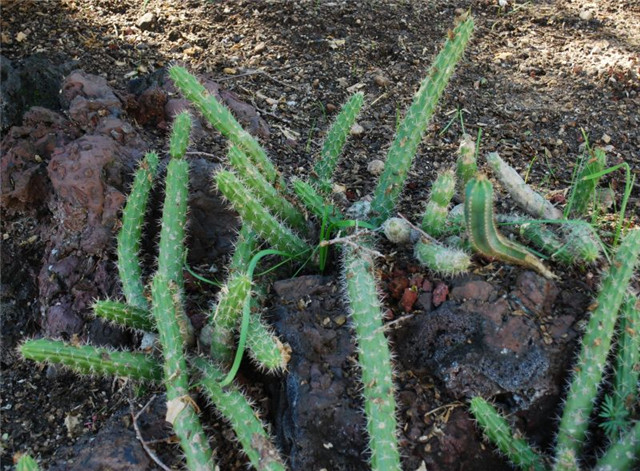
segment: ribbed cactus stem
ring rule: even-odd
[[[456,177],[453,170],[446,170],[438,175],[432,186],[430,197],[425,209],[422,221],[421,228],[428,234],[436,238],[445,233],[446,229],[445,225],[448,211],[448,207],[455,192],[456,182]]]
[[[265,209],[261,201],[245,187],[235,174],[228,171],[220,170],[214,177],[217,186],[220,191],[240,215],[243,221],[251,225],[260,238],[267,241],[275,249],[297,256],[311,252],[309,245],[293,232],[290,228],[286,226]]]
[[[364,97],[363,93],[355,93],[342,108],[339,114],[327,134],[323,145],[320,157],[314,168],[315,175],[312,176],[312,181],[322,193],[327,194],[331,192],[333,181],[333,176],[338,159],[341,153],[351,128],[355,121],[362,106]]]
[[[35,459],[28,455],[22,455],[18,460],[15,470],[18,471],[39,471],[39,467]]]
[[[245,271],[255,253],[258,240],[255,231],[247,224],[243,224],[238,234],[238,236],[235,242],[235,249],[228,267],[228,271],[230,275],[238,271]]]
[[[536,223],[523,223],[519,229],[519,233],[524,240],[530,243],[544,253],[550,256],[551,259],[567,265],[577,264],[579,260],[569,249],[566,243],[545,225]],[[503,221],[503,219],[498,220]]]
[[[429,241],[424,239],[415,244],[414,249],[414,255],[420,264],[427,267],[435,273],[445,276],[455,276],[468,271],[471,261],[469,255],[462,250],[451,248],[436,241]]]
[[[170,139],[170,156],[175,159],[183,158],[189,144],[189,139],[191,128],[191,118],[188,112],[184,111],[175,116],[172,128],[172,133]]]
[[[185,69],[179,66],[172,66],[169,73],[176,86],[187,99],[192,102],[204,117],[221,133],[234,144],[244,151],[269,182],[273,184],[282,184],[281,178],[257,140],[242,128],[227,108],[218,102],[214,96],[209,94],[207,90],[200,84],[198,80]]]
[[[65,366],[78,373],[105,376],[117,376],[136,380],[153,381],[159,381],[162,377],[162,370],[156,359],[145,354],[120,351],[88,345],[72,345],[60,341],[45,339],[28,340],[18,348],[24,358],[40,362]]]
[[[383,172],[376,187],[371,205],[374,216],[371,222],[378,226],[391,216],[406,179],[421,140],[438,102],[453,72],[456,65],[460,59],[473,29],[473,19],[469,17],[455,28],[431,67],[427,76],[423,81],[411,105],[399,126],[394,140],[389,150]]]
[[[571,206],[570,213],[575,217],[581,217],[585,215],[588,209],[590,203],[594,202],[596,197],[596,190],[600,177],[586,179],[584,178],[597,174],[605,169],[606,165],[606,153],[600,148],[595,148],[587,157],[585,162],[583,162],[574,183],[569,201]]]
[[[464,134],[461,140],[458,152],[458,157],[456,163],[456,172],[460,193],[464,194],[464,189],[469,180],[475,176],[477,172],[476,145],[471,136]]]
[[[344,246],[344,267],[343,271],[352,322],[358,347],[358,359],[362,374],[364,405],[371,456],[370,460],[371,468],[375,471],[401,470],[397,440],[397,429],[391,356],[388,343],[385,337],[382,322],[382,312],[377,290],[374,269],[374,263],[369,248],[372,244],[366,242],[358,249],[348,245]]]
[[[148,309],[148,303],[144,294],[144,286],[139,258],[139,254],[143,223],[150,191],[153,181],[157,174],[158,164],[158,157],[156,153],[150,152],[145,155],[135,175],[133,185],[125,206],[123,210],[122,225],[117,237],[118,270],[124,294],[128,304],[143,309]]]
[[[615,400],[620,402],[620,407],[630,410],[634,403],[638,404],[638,380],[640,376],[640,302],[636,296],[629,294],[621,309],[618,344],[618,350],[615,367],[614,388]]]
[[[196,406],[189,394],[189,380],[180,325],[176,318],[176,306],[172,293],[176,283],[157,272],[152,281],[151,291],[152,295],[153,314],[156,320],[164,359],[164,379],[167,392],[167,421],[171,423],[180,441],[181,447],[186,457],[189,470],[203,471],[213,469],[212,454],[208,441],[198,417]]]
[[[444,235],[458,236],[465,232],[466,228],[464,213],[464,204],[460,204],[455,206],[448,212],[447,217],[445,223],[445,230]]]
[[[325,216],[325,211],[330,221],[339,220],[343,218],[339,210],[334,206],[328,203],[323,196],[320,195],[312,185],[302,180],[297,179],[293,181],[294,191],[308,210],[316,216],[319,220],[323,220]]]
[[[638,468],[632,466],[640,462],[640,421],[636,421],[634,425],[618,440],[616,441],[598,461],[593,469],[596,471],[630,471]]]
[[[250,318],[247,336],[247,347],[251,357],[258,367],[269,372],[276,373],[285,370],[291,356],[291,350],[289,346],[282,343],[275,334],[270,326],[263,321],[260,315],[254,314]],[[252,311],[259,311],[258,303],[252,297]]]
[[[195,358],[192,363],[203,373],[200,381],[205,393],[219,412],[231,425],[244,451],[254,468],[259,471],[286,471],[284,462],[266,430],[264,425],[258,417],[257,411],[253,409],[248,399],[233,384],[223,389],[220,385],[220,381],[224,378],[224,374],[215,367],[201,358]]]
[[[578,220],[563,221],[561,226],[566,244],[567,250],[573,255],[576,260],[589,264],[595,262],[600,256],[600,251],[601,245],[599,241],[598,236],[593,226],[586,221]]]
[[[271,213],[280,218],[293,228],[304,233],[307,229],[306,221],[304,215],[286,199],[284,195],[278,192],[265,178],[251,162],[243,151],[236,146],[230,146],[228,154],[229,162],[234,168],[236,173],[246,185],[262,202],[267,207]]]
[[[569,389],[557,439],[557,448],[558,456],[566,450],[573,450],[577,456],[585,438],[590,417],[602,378],[614,331],[618,311],[623,301],[629,281],[638,262],[640,253],[640,230],[636,229],[628,234],[618,248],[608,273],[603,276],[602,287],[598,296],[596,309],[592,312],[583,337],[581,350],[576,364],[574,376]]]
[[[155,330],[155,326],[149,309],[144,309],[124,303],[110,300],[99,300],[94,303],[93,307],[93,311],[96,316],[125,327],[148,332]]]
[[[515,465],[523,470],[530,471],[545,471],[546,468],[540,455],[533,450],[523,439],[517,438],[506,421],[492,405],[480,397],[475,397],[471,400],[470,409],[481,428],[490,441],[497,446],[500,451]]]
[[[412,240],[413,229],[407,220],[400,218],[393,217],[386,220],[382,226],[383,232],[388,240],[396,244],[405,244],[411,242]]]
[[[518,205],[526,212],[536,218],[547,219],[561,219],[563,216],[561,211],[556,208],[548,201],[543,197],[532,189],[513,168],[502,159],[497,152],[487,154],[487,160],[492,170],[502,185]]]
[[[493,203],[493,188],[489,180],[483,175],[479,175],[469,181],[466,188],[465,207],[465,218],[469,239],[472,246],[476,251],[488,257],[496,258],[500,260],[534,269],[547,278],[555,277],[542,263],[524,247],[507,239],[497,231],[494,220]]]

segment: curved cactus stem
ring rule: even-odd
[[[448,247],[435,241],[428,241],[424,239],[415,244],[414,249],[414,255],[420,264],[427,267],[435,273],[447,276],[455,276],[467,272],[471,262],[469,255],[462,250]]]
[[[209,94],[207,90],[200,84],[198,80],[185,69],[179,66],[172,66],[169,73],[176,86],[188,100],[192,102],[204,117],[221,133],[234,144],[244,151],[269,182],[284,187],[284,183],[277,171],[256,139],[243,129],[227,108],[218,102],[214,96]]]
[[[230,385],[225,388],[219,386],[224,374],[202,358],[195,358],[191,361],[202,374],[199,382],[206,394],[220,413],[231,425],[245,453],[257,471],[285,471],[286,467],[277,449],[273,443],[263,424],[259,419],[256,411],[252,408],[248,399],[235,386]]]
[[[597,462],[593,471],[630,471],[638,468],[633,468],[634,463],[640,462],[640,421],[636,421],[634,425],[618,440],[610,447],[607,451]]]
[[[275,216],[282,218],[287,224],[302,233],[306,233],[308,229],[304,215],[268,182],[242,151],[236,146],[230,146],[228,154],[229,162],[234,168],[237,174],[245,184]]]
[[[93,311],[96,316],[126,327],[147,332],[156,330],[153,319],[149,310],[140,308],[129,304],[108,300],[99,300],[94,303],[93,307]]]
[[[546,467],[541,456],[528,445],[525,440],[517,438],[506,421],[492,405],[480,397],[475,397],[471,400],[470,409],[476,420],[485,434],[511,462],[522,470],[531,471],[545,471]]]
[[[162,370],[156,359],[145,354],[111,350],[112,349],[84,345],[80,346],[67,344],[61,341],[44,339],[28,340],[18,348],[24,358],[46,363],[63,365],[80,374],[115,376],[137,380],[150,381],[159,381],[162,377]]]
[[[550,256],[550,258],[566,265],[573,265],[580,261],[569,249],[566,243],[559,238],[555,233],[542,224],[534,223],[523,223],[519,229],[519,233],[524,240],[532,244],[544,253]]]
[[[622,304],[629,281],[639,260],[640,250],[640,230],[637,229],[629,233],[618,248],[608,273],[603,276],[603,285],[597,299],[597,308],[592,312],[582,340],[582,347],[576,364],[575,373],[569,389],[557,439],[557,448],[558,456],[566,450],[573,451],[577,457],[584,441],[594,403],[606,364],[619,308]]]
[[[456,174],[459,188],[462,195],[464,198],[464,188],[470,179],[476,176],[477,172],[476,147],[475,142],[471,136],[464,134],[462,137],[458,151],[458,157],[456,163]]]
[[[562,219],[563,213],[530,187],[515,170],[502,159],[497,152],[487,154],[487,160],[492,170],[502,185],[508,192],[517,204],[526,212],[532,215],[536,218],[547,219]]]
[[[327,194],[331,193],[334,172],[338,160],[350,131],[362,106],[364,97],[363,93],[355,93],[342,108],[335,121],[327,133],[323,146],[320,157],[314,168],[315,175],[312,176],[312,181],[322,193]]]
[[[18,471],[39,471],[40,469],[35,459],[28,455],[22,455],[18,460],[15,470]]]
[[[371,223],[378,226],[391,216],[398,198],[404,186],[405,181],[418,147],[439,100],[452,74],[457,63],[460,59],[473,29],[473,19],[469,17],[455,28],[431,67],[398,129],[394,140],[389,150],[383,172],[376,187],[371,205],[373,216]]]
[[[432,186],[430,197],[425,209],[421,225],[422,230],[433,237],[439,237],[445,233],[445,227],[448,211],[448,206],[455,192],[456,180],[455,174],[453,170],[447,170],[439,174]]]
[[[280,340],[274,333],[272,328],[262,320],[261,315],[255,314],[250,317],[247,335],[247,347],[251,357],[257,366],[268,372],[277,373],[285,370],[291,357],[291,349],[287,344],[283,344]],[[258,310],[258,303],[252,297],[252,310]]]
[[[268,211],[264,207],[261,201],[246,188],[234,173],[222,170],[216,173],[214,179],[219,190],[241,216],[244,222],[250,224],[259,237],[265,240],[277,250],[290,253],[295,256],[311,253],[311,247],[290,229],[278,220]]]
[[[135,175],[132,189],[123,210],[122,225],[117,237],[117,243],[118,269],[123,291],[128,304],[147,310],[149,306],[144,294],[144,285],[142,277],[139,256],[140,244],[143,223],[150,191],[158,169],[158,157],[156,153],[150,152],[145,155]]]
[[[328,217],[329,221],[335,221],[342,220],[343,217],[338,209],[334,206],[328,203],[323,196],[321,196],[311,184],[299,179],[295,179],[293,182],[294,191],[308,210],[315,215],[318,219],[322,220],[326,217]]]
[[[400,470],[400,462],[397,438],[395,404],[391,357],[388,343],[385,337],[382,322],[382,313],[376,285],[373,260],[369,248],[373,243],[365,242],[361,248],[357,249],[349,245],[344,245],[344,265],[343,272],[347,297],[359,352],[358,356],[362,374],[364,404],[371,455],[370,462],[373,471],[385,471]]]
[[[498,232],[495,225],[493,210],[493,188],[489,180],[483,175],[479,175],[467,184],[464,210],[468,236],[473,248],[483,255],[534,269],[547,278],[556,278],[553,274],[534,256],[524,247],[507,239]]]

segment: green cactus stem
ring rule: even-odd
[[[18,460],[16,467],[16,471],[39,471],[40,469],[35,459],[28,455],[22,455]]]
[[[534,269],[547,278],[555,277],[542,263],[524,247],[507,239],[496,230],[493,211],[493,188],[489,180],[483,175],[479,175],[469,181],[466,188],[465,207],[465,220],[470,243],[475,250],[485,256]]]
[[[577,220],[562,221],[561,227],[566,243],[566,248],[574,257],[577,261],[589,264],[595,262],[600,256],[600,251],[601,245],[597,234],[593,226],[585,221]]]
[[[139,258],[140,242],[142,234],[142,228],[150,190],[158,169],[158,157],[156,153],[150,152],[145,155],[135,175],[132,188],[123,212],[121,229],[117,237],[117,244],[118,270],[124,294],[128,304],[143,309],[150,308],[144,294],[144,286]]]
[[[640,421],[636,421],[635,423],[620,439],[616,441],[598,461],[594,467],[594,471],[630,471],[637,468],[632,467],[640,461]]]
[[[414,256],[420,264],[427,267],[432,271],[437,274],[445,276],[455,276],[467,272],[471,263],[469,255],[462,250],[451,248],[436,241],[430,241],[423,239],[414,245]]]
[[[228,154],[229,163],[234,167],[237,174],[245,184],[262,202],[267,207],[271,213],[280,218],[289,225],[302,233],[306,233],[307,229],[307,225],[304,215],[268,182],[242,151],[236,146],[230,146]]]
[[[378,226],[391,216],[406,179],[421,140],[438,102],[453,72],[456,65],[460,59],[473,29],[473,19],[469,17],[455,28],[431,67],[427,76],[423,81],[405,117],[399,126],[394,140],[389,150],[383,172],[376,187],[371,205],[371,209],[374,215],[371,223]]]
[[[245,271],[255,253],[258,240],[257,235],[250,225],[247,224],[243,224],[236,239],[234,252],[228,267],[229,276],[238,271]]]
[[[80,374],[107,376],[116,376],[144,381],[159,381],[162,377],[162,370],[156,359],[145,354],[111,350],[111,349],[86,345],[71,345],[61,341],[44,339],[28,340],[19,347],[19,351],[25,359],[52,364],[63,365]]]
[[[338,159],[341,153],[351,128],[355,121],[362,106],[364,97],[363,93],[355,93],[342,108],[335,121],[326,135],[320,157],[315,166],[312,181],[325,196],[331,192],[333,181],[333,176]]]
[[[569,389],[557,439],[557,457],[568,449],[578,456],[586,435],[590,417],[606,363],[614,331],[618,311],[623,301],[628,283],[639,260],[640,250],[640,229],[629,232],[618,248],[608,273],[603,276],[603,284],[597,299],[597,307],[591,314],[582,342],[582,347],[576,364],[574,376]]]
[[[328,203],[323,196],[320,195],[312,185],[300,179],[293,180],[294,191],[308,210],[320,220],[323,220],[326,216],[332,222],[342,220],[343,218],[339,210],[334,206]]]
[[[543,224],[533,223],[525,223],[520,225],[519,232],[520,236],[526,241],[532,244],[542,252],[550,256],[551,259],[567,265],[573,265],[580,262],[578,258],[570,251],[566,243],[562,240],[551,230]],[[500,222],[505,219],[499,218]]]
[[[257,140],[241,127],[228,109],[217,101],[215,97],[209,94],[207,90],[200,84],[198,80],[185,69],[179,66],[172,66],[169,73],[176,86],[181,92],[219,132],[245,152],[267,180],[272,184],[277,184],[284,187],[282,180],[274,166]]]
[[[601,172],[606,168],[606,153],[600,148],[595,148],[583,163],[573,186],[569,200],[570,202],[570,214],[574,217],[578,218],[584,216],[588,210],[589,204],[595,201],[596,195],[596,190],[600,177],[584,179]]]
[[[563,216],[562,212],[554,206],[542,196],[534,191],[529,185],[525,183],[518,173],[501,158],[498,153],[494,152],[487,155],[487,160],[492,170],[502,185],[518,205],[526,212],[539,219],[561,219]]]
[[[456,182],[456,177],[453,170],[447,170],[439,174],[432,186],[430,197],[425,209],[421,226],[422,230],[433,237],[439,237],[446,232],[445,224],[447,219],[448,207],[455,192]]]
[[[383,471],[400,470],[400,461],[397,440],[397,430],[391,355],[382,324],[382,312],[374,272],[374,263],[369,248],[372,244],[365,242],[362,247],[356,249],[349,245],[344,245],[344,266],[343,270],[347,296],[351,313],[351,318],[358,346],[358,358],[362,374],[364,405],[369,437],[370,459],[371,468],[375,471]]]
[[[186,457],[188,468],[192,470],[203,471],[213,469],[212,454],[208,441],[198,417],[197,408],[189,393],[189,379],[186,360],[183,349],[183,340],[180,324],[176,318],[176,303],[172,293],[175,289],[175,283],[157,272],[153,278],[151,286],[153,313],[158,329],[164,360],[164,380],[167,391],[167,421],[171,423],[180,441],[181,447]]]
[[[383,232],[388,240],[396,244],[405,244],[411,242],[412,238],[412,232],[413,230],[410,224],[407,220],[400,218],[394,217],[386,220],[382,226]]]
[[[526,441],[520,438],[516,438],[512,430],[506,421],[495,408],[481,397],[475,397],[471,400],[470,407],[471,411],[482,430],[491,442],[496,445],[501,452],[515,465],[521,469],[527,471],[545,471],[546,468],[540,455],[529,446]]]
[[[224,374],[215,367],[201,358],[194,358],[193,363],[201,372],[200,384],[213,404],[220,413],[231,425],[244,451],[254,468],[259,471],[285,471],[286,467],[277,449],[273,443],[263,424],[258,417],[257,411],[252,408],[248,399],[233,384],[224,388],[219,386]]]
[[[289,253],[295,256],[311,253],[310,246],[286,226],[265,209],[261,201],[246,188],[234,173],[228,171],[220,170],[214,177],[217,186],[220,191],[240,215],[244,222],[250,224],[259,237],[266,241],[277,250]]]
[[[285,370],[291,356],[291,348],[287,345],[282,343],[279,338],[275,335],[272,328],[264,322],[259,314],[259,306],[255,298],[251,298],[251,310],[258,312],[250,317],[247,336],[247,346],[251,357],[255,364],[261,369],[271,373],[277,373]]]
[[[189,143],[189,137],[191,129],[191,118],[188,112],[184,111],[175,116],[172,128],[172,133],[170,139],[170,157],[176,159],[180,159],[184,157]]]
[[[475,176],[477,172],[476,145],[471,136],[464,134],[462,137],[458,151],[458,157],[456,163],[456,173],[458,184],[460,189],[460,193],[464,194],[464,189],[469,180]]]
[[[443,236],[459,236],[463,234],[466,230],[466,225],[464,215],[464,204],[460,204],[455,206],[448,212],[447,217],[445,223],[445,227],[444,231]]]
[[[155,328],[151,314],[148,309],[144,309],[124,303],[110,300],[99,300],[94,303],[93,307],[93,311],[96,316],[104,319],[119,325],[138,330],[147,332],[154,331]]]

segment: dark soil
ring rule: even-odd
[[[365,92],[365,105],[358,121],[364,131],[349,140],[337,177],[344,205],[370,194],[377,178],[366,170],[370,161],[384,158],[396,125],[456,17],[470,10],[476,21],[475,33],[420,147],[398,211],[417,222],[436,173],[452,164],[461,135],[483,129],[481,155],[494,150],[561,206],[586,140],[605,149],[611,166],[626,161],[637,176],[640,171],[640,7],[635,1],[534,1],[500,7],[492,1],[256,1],[12,1],[2,2],[2,104],[2,283],[1,287],[2,371],[2,470],[9,470],[17,453],[32,453],[44,469],[158,469],[135,436],[131,417],[157,395],[137,421],[142,435],[166,464],[180,467],[180,454],[164,421],[162,389],[106,378],[90,378],[20,360],[15,347],[26,338],[47,336],[135,349],[138,336],[103,324],[90,316],[92,300],[120,296],[114,257],[114,236],[135,165],[144,152],[154,148],[164,156],[171,117],[184,104],[163,75],[163,67],[178,62],[195,72],[260,140],[285,176],[306,177],[337,109],[355,91]],[[399,434],[405,470],[511,469],[483,442],[467,411],[466,400],[478,393],[497,402],[530,441],[544,449],[551,447],[560,400],[582,324],[606,262],[570,270],[551,265],[559,280],[552,283],[522,269],[476,257],[472,273],[458,279],[440,279],[414,262],[410,249],[382,243],[379,270],[396,364]],[[270,320],[293,349],[289,374],[274,378],[244,366],[239,379],[261,408],[293,469],[366,470],[366,447],[354,350],[336,273],[277,282],[269,298]],[[201,121],[194,129],[190,210],[190,264],[207,277],[223,272],[238,222],[210,187],[210,173],[224,161],[226,141]],[[246,461],[234,445],[231,430],[208,408],[202,414],[221,470],[245,469]],[[216,292],[187,277],[189,312],[198,329]],[[617,171],[602,179],[615,193],[615,203],[600,223],[608,243],[625,178]],[[627,211],[629,225],[639,225],[640,186],[635,182]],[[157,229],[150,223],[144,251],[151,270]],[[513,207],[505,197],[498,203],[504,211]],[[597,453],[597,433],[589,452]],[[152,206],[160,207],[160,189]]]

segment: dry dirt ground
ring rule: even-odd
[[[483,131],[480,155],[495,150],[559,205],[586,142],[605,148],[610,166],[626,161],[637,176],[640,171],[640,4],[636,1],[601,0],[509,1],[502,7],[494,0],[457,1],[263,1],[73,0],[45,1],[2,1],[2,53],[18,70],[34,54],[58,66],[60,76],[76,69],[103,77],[124,109],[122,116],[150,148],[165,149],[167,123],[138,94],[153,82],[149,75],[176,62],[232,92],[253,111],[255,129],[272,159],[286,176],[305,177],[339,106],[355,91],[365,92],[365,105],[358,120],[362,132],[350,139],[336,179],[343,186],[347,202],[371,193],[376,178],[367,171],[369,161],[383,159],[396,125],[456,17],[468,10],[477,22],[473,38],[443,98],[419,150],[399,210],[416,222],[436,173],[452,164],[461,134]],[[399,347],[397,379],[404,469],[509,469],[508,465],[484,446],[465,409],[465,393],[445,375],[417,368],[421,353],[405,327],[434,311],[440,323],[460,331],[458,314],[432,310],[446,298],[466,308],[466,297],[491,304],[509,296],[521,299],[526,286],[537,285],[540,303],[549,302],[525,326],[536,331],[541,344],[562,344],[550,357],[565,369],[554,376],[549,400],[530,411],[504,383],[493,397],[508,411],[522,411],[517,423],[539,447],[548,447],[552,441],[557,406],[583,315],[593,296],[602,264],[570,270],[553,267],[561,278],[551,286],[532,281],[519,269],[475,258],[474,277],[469,280],[441,280],[415,264],[409,251],[382,245],[387,255],[380,265],[389,319],[408,318],[393,325],[392,338]],[[55,201],[42,195],[39,205],[12,206],[15,201],[2,199],[2,437],[2,470],[12,469],[12,458],[19,452],[31,452],[45,469],[98,469],[82,452],[106,428],[120,427],[129,433],[121,447],[137,445],[128,413],[130,400],[137,412],[157,389],[142,390],[119,380],[88,379],[20,360],[14,349],[22,339],[48,333],[46,278],[41,273],[51,258]],[[207,426],[222,469],[242,469],[246,462],[229,441],[230,430],[212,418]],[[267,394],[275,381],[245,370],[244,382],[276,427],[274,396]],[[108,251],[81,266],[102,270],[99,295],[117,295],[112,239]],[[211,130],[199,134],[191,150],[203,153],[203,166],[222,161],[226,142]],[[166,463],[180,466],[161,420],[151,414],[144,425],[160,441],[153,445]],[[601,220],[603,234],[612,233],[612,211],[619,206],[625,175],[616,171],[603,179],[616,195],[610,214]],[[56,98],[33,94],[20,97],[22,106],[39,105],[69,112]],[[640,189],[636,180],[627,209],[628,225],[638,225]],[[86,304],[75,313],[81,340],[99,337],[85,321]],[[21,125],[21,111],[2,123],[3,155],[8,153],[12,137],[7,125]],[[133,454],[129,465],[117,469],[158,469],[147,457]],[[47,158],[31,155],[36,174],[47,175]],[[216,259],[191,259],[195,265],[222,263],[224,248],[217,247]],[[445,348],[447,341],[428,331],[429,348]],[[106,336],[128,347],[135,341],[128,333]],[[414,306],[401,298],[407,288],[422,295]],[[490,281],[483,294],[465,290],[478,281]],[[39,66],[27,63],[26,76],[40,77]],[[83,132],[73,127],[62,140],[68,142]],[[431,367],[431,358],[452,359],[434,351],[424,362]],[[85,288],[75,279],[73,297]],[[46,177],[40,189],[52,191]],[[504,199],[499,208],[511,208],[510,200]]]

